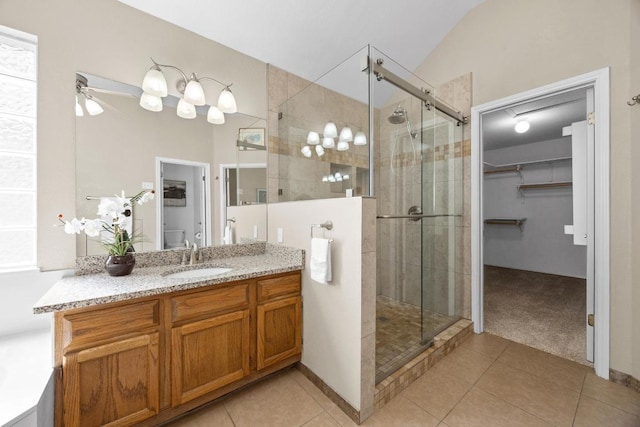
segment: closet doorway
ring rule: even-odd
[[[472,316],[476,333],[486,331],[584,364],[592,360],[598,376],[608,377],[609,364],[608,183],[608,68],[472,108]]]

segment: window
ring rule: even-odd
[[[37,63],[35,37],[0,26],[0,271],[36,267],[36,231],[37,217],[36,213],[37,167],[36,159]]]

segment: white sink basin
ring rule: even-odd
[[[210,268],[206,268],[183,271],[165,275],[164,277],[173,278],[196,278],[201,277],[214,276],[229,272],[233,268],[215,267]]]

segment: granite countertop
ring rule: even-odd
[[[182,265],[178,263],[166,263],[166,257],[170,256],[174,259],[181,258],[183,250],[171,251],[159,251],[151,253],[139,268],[138,261],[140,255],[136,255],[136,267],[129,276],[111,277],[105,272],[90,274],[83,274],[83,269],[79,268],[74,276],[61,279],[33,306],[33,312],[36,314],[97,305],[168,293],[239,280],[304,269],[304,250],[261,243],[247,251],[246,245],[233,245],[228,250],[221,252],[214,249],[207,254],[207,248],[202,248],[206,258],[202,263],[191,265]],[[211,267],[227,267],[233,270],[218,275],[189,278],[174,278],[166,276],[176,272]],[[89,258],[88,263],[93,267],[97,262]],[[102,268],[104,272],[104,257],[92,257],[102,260]],[[239,248],[234,252],[233,246]]]

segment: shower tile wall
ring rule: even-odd
[[[452,219],[442,218],[426,219],[425,254],[424,273],[429,283],[424,301],[431,302],[431,308],[447,306],[449,277],[452,273],[457,283],[455,296],[456,314],[470,318],[470,143],[469,126],[465,125],[461,142],[459,136],[454,144],[449,144],[450,128],[437,126],[434,131],[435,147],[428,147],[423,154],[424,175],[432,177],[434,184],[425,186],[424,200],[433,200],[433,204],[425,207],[425,214],[446,212],[449,205],[450,180],[454,180],[453,187],[462,193],[455,196],[455,213],[461,213],[463,217]],[[377,294],[420,306],[421,297],[419,284],[421,279],[420,245],[421,233],[421,223],[404,220],[381,220],[378,224],[378,247],[379,261],[377,275]],[[376,166],[377,171],[375,185],[379,213],[396,214],[407,214],[408,207],[420,204],[421,176],[419,164],[412,168],[413,155],[407,139],[402,145],[402,150],[393,157],[393,173],[391,169],[391,146],[398,131],[406,133],[406,124],[394,125],[384,119],[377,121],[381,143],[376,144]],[[436,88],[435,93],[438,98],[462,110],[465,116],[470,116],[471,98],[471,74],[467,74]],[[380,110],[380,117],[387,118],[400,103],[407,109],[412,124],[416,127],[421,121],[421,103],[413,97],[402,101],[395,101]],[[456,255],[455,272],[450,272],[447,260],[449,237],[452,232],[455,237]],[[453,168],[456,174],[449,174]]]
[[[269,139],[268,196],[270,201],[289,201],[344,197],[346,188],[354,187],[354,195],[368,194],[368,181],[357,178],[357,170],[368,170],[369,156],[369,145],[361,146],[350,145],[350,150],[341,152],[334,149],[326,149],[324,156],[318,157],[314,151],[311,158],[305,158],[300,151],[306,143],[308,131],[316,131],[321,135],[327,121],[334,121],[340,130],[342,126],[350,126],[354,134],[358,131],[364,131],[368,136],[369,118],[367,105],[270,65],[268,69],[269,101]],[[350,180],[348,184],[322,182],[322,177],[330,174],[332,165],[345,165],[350,171]]]

